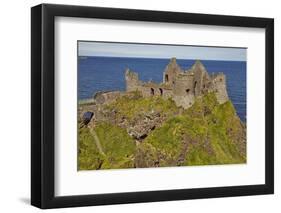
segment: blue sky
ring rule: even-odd
[[[241,61],[247,61],[246,55],[247,49],[243,48],[230,48],[214,47],[192,46],[186,46],[164,45],[147,44],[125,43],[96,42],[92,42],[78,41],[78,56],[96,56],[119,57],[131,57],[154,58],[168,58],[175,57],[178,59],[189,59],[212,60],[218,60]]]

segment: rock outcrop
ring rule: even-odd
[[[246,163],[246,126],[240,120],[230,100],[220,105],[214,92],[196,98],[194,103],[189,109],[178,108],[172,100],[165,100],[158,96],[144,98],[137,95],[128,94],[116,99],[116,101],[109,104],[96,105],[94,115],[89,124],[79,129],[79,169],[89,169],[124,168],[131,168],[135,167],[139,168],[154,167],[177,166]],[[97,140],[100,140],[101,148],[95,146]],[[89,106],[85,105],[86,108],[81,111],[89,110]],[[94,136],[91,132],[95,132]]]

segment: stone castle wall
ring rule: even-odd
[[[183,96],[190,95],[194,95],[194,76],[190,74],[191,75],[180,75],[176,78],[175,83],[173,86],[173,94],[177,96]]]
[[[93,99],[94,99],[96,104],[101,104],[108,103],[106,104],[114,102],[115,100],[125,94],[123,93],[125,92],[115,91],[109,91],[105,92],[98,92],[94,95]]]
[[[139,77],[138,79],[138,74],[129,70],[130,69],[126,69],[125,73],[126,87],[126,91],[129,92],[138,90],[139,85],[140,87]]]
[[[160,85],[152,82],[141,82],[138,77],[138,74],[127,69],[125,73],[126,87],[126,92],[137,91],[141,92],[143,97],[157,96],[161,96],[166,99],[171,98],[175,101],[176,105],[185,108],[189,108],[193,104],[196,97],[203,95],[209,92],[215,92],[217,99],[219,103],[223,103],[228,100],[228,96],[226,86],[226,82],[225,75],[222,73],[215,75],[210,76],[204,66],[200,61],[196,61],[194,65],[187,71],[183,71],[178,65],[175,58],[172,58],[170,62],[167,66],[163,74],[163,81]]]
[[[212,82],[213,82],[214,89],[218,102],[221,104],[229,100],[228,94],[227,93],[226,82],[225,75],[221,73],[215,76]]]
[[[163,73],[163,83],[167,84],[165,85],[173,86],[178,75],[184,71],[180,68],[180,67],[176,62],[176,58],[172,58],[170,61],[170,62],[166,67],[164,72]]]

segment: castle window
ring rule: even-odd
[[[163,89],[161,88],[159,88],[160,94],[162,97],[163,93]]]
[[[195,81],[194,84],[194,95],[196,96],[197,95],[196,92],[197,81]]]
[[[168,82],[169,80],[167,73],[165,76],[165,82]]]
[[[219,81],[222,82],[222,78],[220,78]]]
[[[190,90],[191,89],[186,89],[186,93],[189,94]]]
[[[152,87],[150,93],[153,97],[154,93],[154,89]]]

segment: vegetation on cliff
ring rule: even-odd
[[[126,95],[119,98],[118,98],[116,102],[106,105],[107,109],[116,111],[117,118],[123,118],[125,117],[128,121],[132,121],[140,115],[145,114],[152,111],[158,112],[162,115],[168,116],[166,117],[172,116],[177,113],[179,109],[175,104],[173,100],[169,99],[165,100],[160,96],[153,96],[144,98],[141,95],[138,91],[133,91],[135,92],[131,92]]]
[[[246,149],[245,138],[245,130],[243,125],[237,115],[233,106],[230,101],[220,105],[217,102],[214,94],[208,94],[202,98],[198,98],[193,106],[179,115],[169,119],[162,126],[151,133],[139,147],[144,146],[144,149],[148,149],[146,143],[150,144],[151,152],[156,152],[152,155],[158,157],[158,162],[159,166],[194,165],[226,164],[235,163],[245,163],[246,159],[245,153]]]
[[[136,147],[133,139],[127,134],[126,130],[110,124],[106,123],[98,123],[94,129],[94,133],[88,128],[83,128],[79,130],[79,165],[78,163],[79,170],[105,169],[114,168],[129,168],[134,166],[134,156]],[[102,150],[99,150],[98,144],[99,142]],[[94,134],[97,134],[96,138]]]
[[[129,95],[118,98],[114,103],[104,106],[105,111],[114,111],[114,120],[101,119],[103,121],[94,121],[93,125],[79,129],[79,157],[78,170],[118,168],[145,167],[172,166],[180,166],[246,163],[246,127],[240,120],[230,100],[223,104],[219,104],[214,93],[210,93],[202,97],[198,97],[192,107],[186,110],[177,107],[171,99],[165,100],[160,97],[152,97],[146,98],[140,97],[136,92]],[[142,137],[136,137],[135,134],[131,134],[132,130],[145,132]],[[149,125],[149,131],[146,129]],[[150,114],[152,110],[154,114]],[[154,115],[157,111],[157,116]]]

